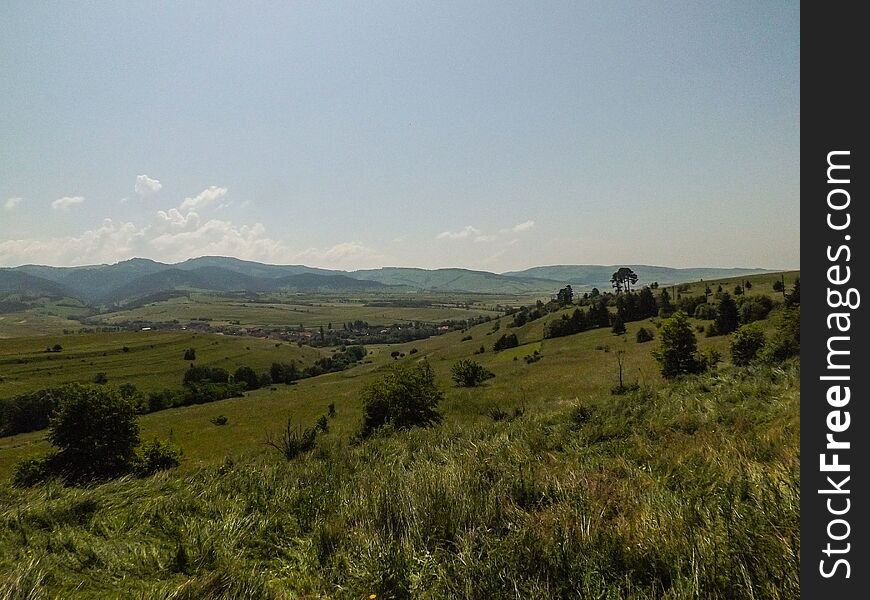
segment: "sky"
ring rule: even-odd
[[[461,267],[500,272],[550,264],[649,264],[677,266],[799,268],[799,2],[509,2],[156,2],[38,2],[6,0],[0,12],[0,265],[112,263],[139,256],[171,263],[200,255],[225,255],[264,262],[350,269],[384,266]]]

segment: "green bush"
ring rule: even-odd
[[[792,308],[783,308],[775,318],[776,330],[766,344],[762,352],[762,359],[769,363],[779,363],[793,356],[800,355],[800,306]]]
[[[153,440],[144,443],[136,450],[136,459],[135,470],[136,474],[143,477],[151,475],[159,471],[175,468],[180,465],[181,451],[179,448],[167,442],[163,442],[154,438]]]
[[[748,324],[740,327],[732,336],[730,344],[730,351],[733,364],[739,366],[745,366],[754,361],[765,344],[765,337],[763,332],[759,326],[755,324]]]
[[[383,378],[370,384],[364,388],[362,393],[363,415],[362,425],[360,433],[362,437],[367,437],[380,428],[388,425],[396,429],[404,429],[414,427],[426,427],[440,422],[442,417],[436,408],[444,396],[435,383],[434,372],[426,360],[417,365],[412,366],[399,363],[387,372]]]
[[[665,320],[662,325],[660,346],[653,354],[655,358],[660,364],[662,376],[668,379],[688,374],[699,373],[704,370],[705,365],[697,351],[697,341],[685,314],[679,310],[671,317]]]
[[[494,373],[488,370],[477,362],[470,360],[460,360],[451,367],[452,377],[457,386],[464,387],[475,387],[481,384],[488,379],[495,377]]]
[[[254,370],[247,366],[241,366],[236,369],[233,378],[234,382],[237,383],[244,384],[247,390],[254,390],[260,388],[260,378]]]
[[[717,315],[717,311],[715,306],[707,303],[703,303],[698,305],[695,309],[694,314],[695,319],[707,320],[711,320],[715,319]]]
[[[288,417],[286,425],[284,429],[276,435],[270,433],[266,439],[266,444],[276,450],[288,461],[292,460],[301,454],[308,452],[316,446],[316,439],[317,429],[314,427],[302,430],[299,426],[293,426],[292,422],[292,418]]]
[[[643,327],[641,327],[636,334],[636,339],[637,343],[643,343],[654,340],[654,336],[653,332]]]
[[[506,349],[517,347],[519,344],[516,334],[504,334],[493,344],[493,351],[497,352]]]

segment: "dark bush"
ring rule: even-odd
[[[452,378],[457,385],[461,387],[475,387],[481,384],[488,379],[495,377],[493,373],[485,368],[477,362],[470,360],[460,360],[451,367]]]
[[[763,347],[765,342],[765,337],[763,331],[755,324],[748,324],[740,327],[733,335],[730,344],[730,351],[733,364],[739,366],[745,366],[751,363],[757,356]]]
[[[160,471],[175,468],[180,465],[181,451],[179,448],[169,443],[155,439],[144,443],[137,449],[135,469],[136,474],[142,477],[148,476]]]
[[[442,417],[436,408],[444,396],[435,383],[434,373],[430,365],[425,361],[413,366],[400,363],[394,366],[383,378],[368,385],[362,392],[363,418],[360,434],[366,438],[379,428],[390,425],[396,429],[403,429],[413,427],[426,427],[440,422]]]
[[[213,367],[202,365],[192,365],[185,373],[183,379],[183,384],[198,383],[227,383],[229,380],[229,373],[224,369],[217,367]]]
[[[655,338],[653,332],[643,327],[641,327],[636,334],[636,339],[637,343],[643,343],[651,341]]]
[[[247,366],[241,366],[236,369],[233,378],[235,383],[244,384],[247,390],[254,390],[260,388],[260,378],[254,370]]]
[[[504,334],[493,344],[493,351],[497,352],[506,349],[517,347],[519,344],[516,334]]]

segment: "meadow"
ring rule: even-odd
[[[728,360],[728,336],[698,337],[699,348],[719,350],[725,360],[713,372],[676,382],[663,381],[650,351],[659,344],[655,320],[628,323],[624,336],[604,328],[543,340],[544,327],[564,310],[517,328],[508,328],[509,317],[435,337],[399,345],[370,346],[366,361],[348,370],[245,393],[244,397],[141,415],[142,439],[169,439],[183,450],[181,468],[144,479],[124,479],[91,488],[65,488],[55,484],[23,490],[0,485],[0,598],[368,598],[693,598],[793,598],[798,590],[799,522],[799,363],[794,360],[774,366],[733,367]],[[262,340],[200,334],[141,332],[60,337],[64,351],[118,363],[109,385],[126,382],[125,369],[144,387],[180,378],[183,348],[195,345],[199,362],[233,368],[239,360],[261,369],[286,352],[325,352]],[[428,361],[444,394],[441,425],[358,440],[361,389],[396,362]],[[310,427],[332,403],[337,410],[314,450],[289,463],[263,443],[287,421]],[[42,431],[0,439],[0,479],[8,480],[15,462],[49,451]],[[449,378],[455,361],[472,358],[496,374],[480,388],[457,388]],[[52,338],[0,342],[0,362],[20,355],[38,358]],[[623,396],[610,393],[618,379],[617,355],[623,360],[625,380],[640,388]],[[494,354],[492,343],[504,332],[517,333],[520,346]],[[42,380],[44,373],[19,371],[17,386]],[[634,337],[641,326],[656,332],[656,340],[639,344]],[[537,350],[543,358],[529,364],[523,358]],[[772,281],[752,282],[758,294]],[[177,365],[158,373],[169,356]]]
[[[500,316],[494,306],[499,302],[521,303],[528,300],[520,297],[502,297],[482,298],[473,296],[411,295],[406,294],[372,295],[349,298],[334,298],[326,296],[268,294],[256,299],[198,293],[192,293],[188,296],[177,297],[126,310],[104,313],[95,317],[95,322],[114,324],[130,321],[161,322],[206,320],[213,325],[238,325],[244,327],[267,327],[302,326],[311,328],[362,320],[374,325],[404,324],[419,321],[435,323],[452,319],[459,320],[483,316]],[[401,306],[402,300],[431,303],[427,306]]]

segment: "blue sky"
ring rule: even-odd
[[[614,263],[787,268],[799,267],[799,4],[795,2],[97,2],[84,5],[11,1],[0,12],[0,266],[35,262],[64,265],[114,262],[138,255],[169,262],[206,254],[346,269],[381,266],[462,267],[502,271],[543,264]]]

